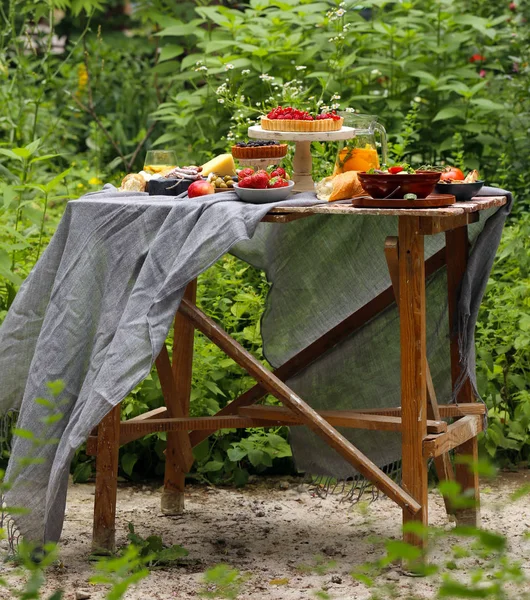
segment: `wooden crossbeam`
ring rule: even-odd
[[[453,449],[476,437],[483,429],[483,420],[481,416],[477,415],[468,415],[458,420],[448,426],[447,432],[434,436],[430,435],[425,438],[423,444],[423,454],[425,458],[433,458],[448,452]]]
[[[208,317],[195,306],[184,299],[179,309],[193,324],[199,330],[242,367],[262,386],[265,391],[272,394],[301,418],[304,424],[317,434],[360,472],[363,476],[371,481],[390,498],[410,514],[416,514],[421,510],[421,506],[414,498],[398,485],[334,428],[277,377],[267,369],[245,349],[232,338],[214,321]]]
[[[286,362],[280,367],[273,371],[274,375],[283,382],[296,375],[329,350],[345,339],[355,331],[359,329],[381,312],[391,306],[394,301],[394,293],[391,285],[372,300],[360,308]],[[220,416],[231,414],[237,414],[239,407],[254,404],[264,397],[268,392],[258,383],[241,395],[216,414]],[[442,249],[431,257],[425,263],[425,273],[428,278],[445,264],[445,251]],[[204,440],[212,432],[198,431],[190,435],[191,445],[195,446]]]
[[[168,412],[166,407],[160,407],[120,423],[120,445],[126,444],[153,432],[149,427],[137,426],[154,419],[164,420],[168,418]],[[439,405],[439,409],[441,418],[458,418],[468,415],[484,415],[487,410],[485,405],[481,403],[455,405]],[[231,417],[231,415],[216,416],[209,417],[187,418],[187,426],[182,426],[182,430],[201,432],[205,430],[209,432],[218,430],[214,420],[220,418]],[[353,409],[348,411],[350,414],[381,415],[400,417],[401,413],[401,407],[392,408],[362,409]],[[245,424],[238,424],[243,422],[240,416],[236,418],[235,424],[228,426],[229,420],[222,420],[218,422],[221,428],[252,427],[281,425],[282,423],[271,423],[268,415],[267,422],[263,421],[261,425],[256,424],[256,418],[248,419]],[[96,455],[97,449],[97,427],[88,439],[86,450],[87,455]],[[177,418],[173,422],[180,422]],[[164,429],[156,429],[157,432]]]
[[[378,415],[346,410],[324,410],[317,413],[327,421],[327,422],[335,427],[389,431],[401,431],[401,418],[397,416]],[[270,419],[283,422],[286,424],[293,425],[301,424],[301,420],[287,408],[272,406],[252,405],[254,406],[241,407],[238,411],[240,415],[262,419]],[[447,423],[443,421],[436,421],[432,420],[427,423],[428,433],[437,434],[447,431]]]

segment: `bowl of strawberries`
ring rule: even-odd
[[[280,167],[276,167],[270,173],[264,170],[255,171],[251,168],[243,169],[238,172],[238,183],[234,183],[234,189],[240,201],[259,204],[278,202],[285,199],[293,192],[294,183],[284,169]]]

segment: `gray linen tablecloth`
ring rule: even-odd
[[[23,506],[28,512],[15,516],[22,535],[37,542],[59,539],[64,517],[69,465],[76,449],[111,408],[120,402],[148,373],[165,339],[187,284],[231,249],[249,262],[265,269],[272,285],[263,322],[264,349],[268,360],[276,367],[390,285],[382,250],[385,236],[396,233],[394,218],[318,216],[288,224],[258,224],[273,205],[244,204],[230,193],[190,200],[119,193],[110,185],[102,191],[68,203],[63,219],[43,256],[21,288],[0,330],[0,415],[11,409],[19,409],[18,426],[49,442],[44,444],[25,436],[15,436],[6,477],[11,487],[4,500],[8,506]],[[301,396],[317,408],[399,405],[399,333],[396,310],[389,309],[288,382]],[[465,327],[463,357],[474,382],[473,331],[478,309],[509,206],[492,215],[475,245],[461,293],[460,320]],[[442,271],[428,281],[429,322],[428,339],[432,373],[442,401],[450,398],[444,275]],[[348,477],[354,474],[352,467],[304,428],[294,428],[292,441],[299,467],[312,473]],[[382,467],[400,457],[399,436],[349,431],[347,436]],[[35,399],[51,397],[47,382],[63,380],[64,389],[51,405]],[[301,194],[282,203],[289,205],[317,204],[314,194]],[[444,245],[442,235],[426,239],[428,256]],[[473,226],[470,233],[475,240],[483,224]],[[50,411],[63,417],[50,420]]]

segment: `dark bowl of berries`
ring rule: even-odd
[[[278,168],[270,174],[263,170],[243,176],[253,171],[250,169],[240,170],[238,183],[234,184],[234,189],[240,201],[258,204],[271,203],[285,200],[292,193],[294,185],[293,181],[287,178],[288,176],[282,168]]]

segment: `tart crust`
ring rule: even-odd
[[[309,121],[301,120],[271,119],[261,116],[261,126],[263,130],[298,132],[318,132],[337,131],[341,129],[344,121],[342,117],[337,120],[331,119],[322,119]]]
[[[244,147],[232,146],[231,152],[233,157],[237,159],[246,159],[269,158],[282,158],[286,156],[288,147],[287,143],[278,145],[259,146],[249,147]]]

